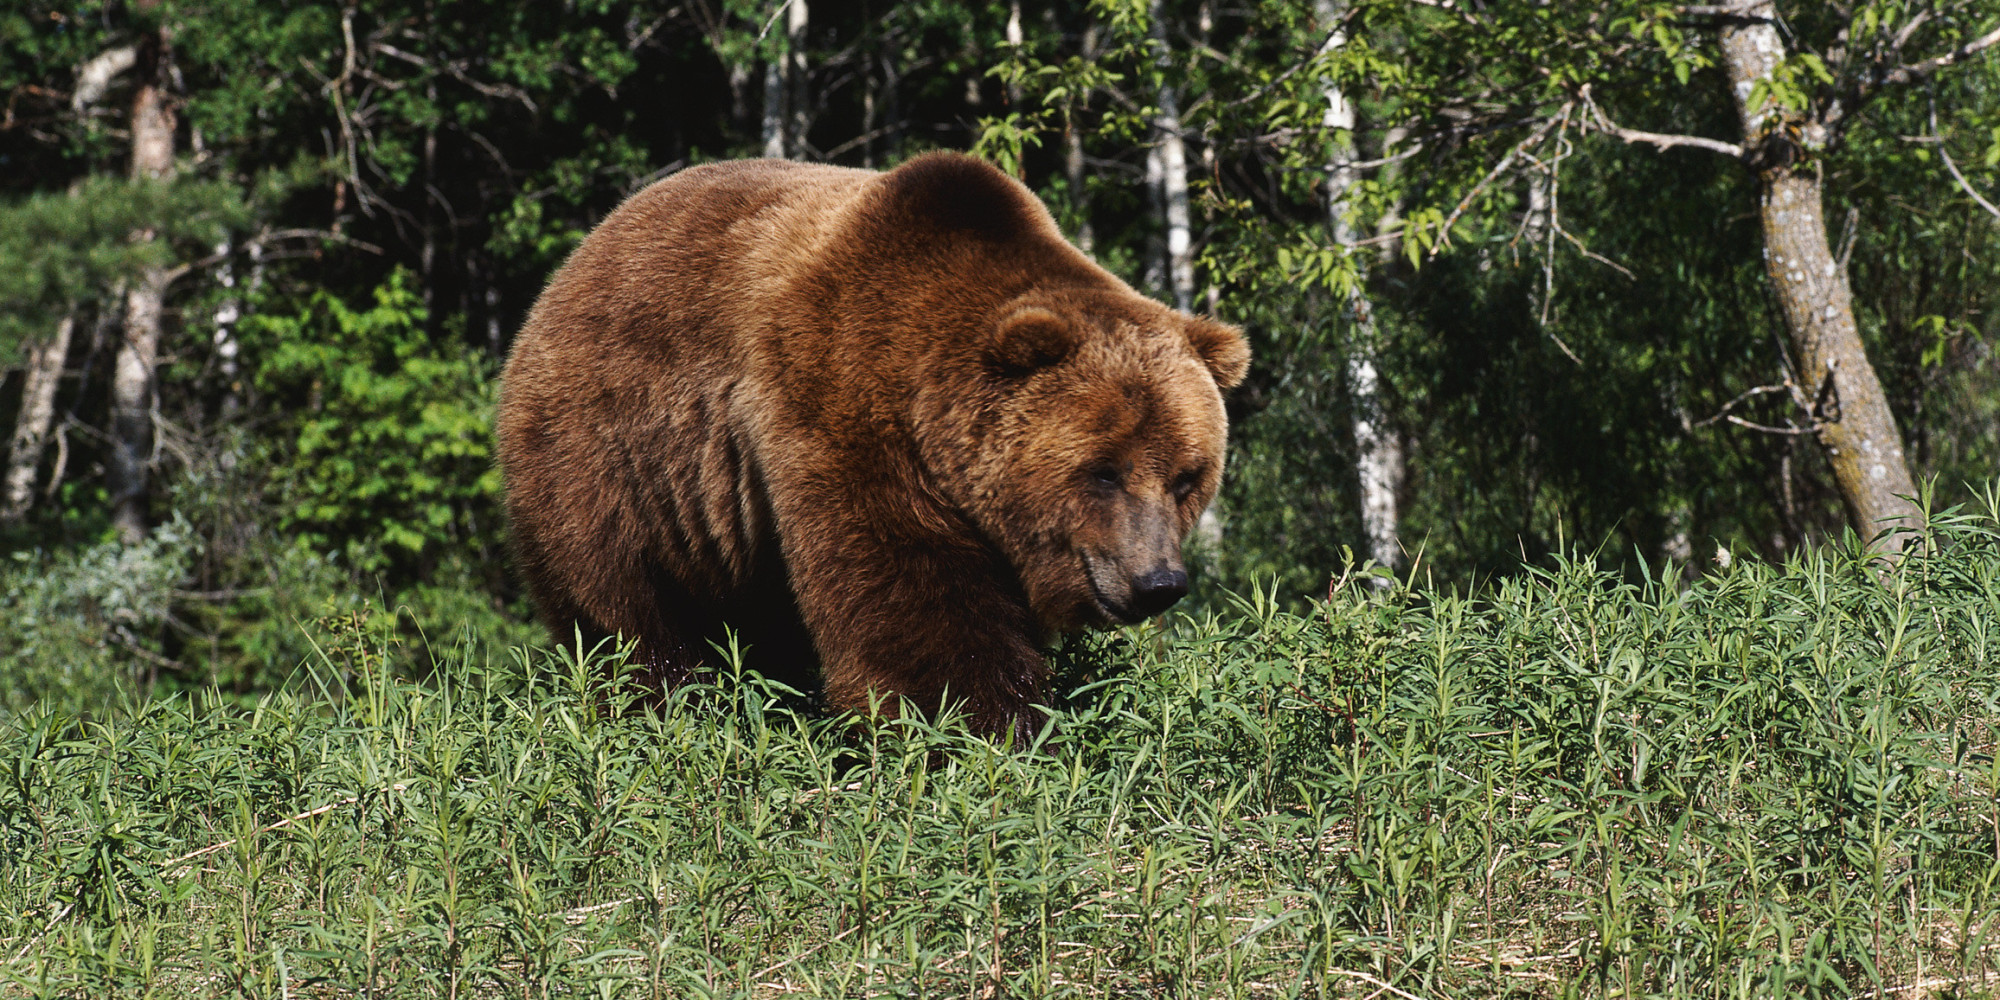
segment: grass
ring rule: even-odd
[[[995,748],[946,720],[855,730],[750,677],[675,692],[658,705],[585,650],[489,655],[475,637],[439,652],[398,645],[379,617],[321,621],[310,678],[247,709],[225,699],[175,697],[102,718],[33,706],[0,723],[0,996],[666,996],[1283,997],[1992,996],[2000,992],[2000,519],[1988,510],[1938,516],[1933,549],[1882,575],[1851,552],[1820,549],[1779,568],[1745,562],[1709,578],[1621,584],[1579,560],[1500,583],[1479,596],[1345,591],[1301,614],[1254,594],[1232,615],[1078,643],[1063,656],[1063,698],[1034,747]]]

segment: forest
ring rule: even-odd
[[[1194,539],[1198,609],[1262,587],[1298,603],[1349,579],[1473,592],[1575,551],[1631,581],[1672,566],[1689,577],[1738,559],[1779,562],[1852,533],[1894,555],[1924,515],[1964,502],[2000,468],[2000,318],[2000,12],[1978,0],[1500,3],[1440,0],[587,0],[526,4],[470,0],[135,0],[107,3],[19,0],[0,14],[0,420],[9,430],[0,514],[0,656],[15,697],[113,675],[252,693],[281,681],[310,649],[300,624],[374,606],[435,628],[527,641],[531,614],[509,569],[490,427],[499,366],[541,284],[598,219],[634,190],[692,164],[759,155],[882,169],[927,149],[968,150],[1017,175],[1044,198],[1071,239],[1147,295],[1242,326],[1254,345],[1254,371],[1229,400],[1233,436],[1225,490]]]
[[[1540,998],[1995,997],[2000,976],[2000,4],[1972,0],[6,0],[0,16],[0,768],[0,997],[619,997]],[[1227,403],[1232,429],[1222,494],[1189,540],[1194,590],[1170,615],[1054,648],[1037,727],[992,740],[945,711],[858,720],[753,671],[729,642],[712,676],[661,691],[618,648],[543,634],[511,565],[492,426],[503,359],[548,276],[621,199],[678,170],[724,158],[778,157],[880,170],[940,148],[979,155],[1034,189],[1075,244],[1148,296],[1243,328],[1255,362]]]

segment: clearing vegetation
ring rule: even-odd
[[[1931,544],[1884,573],[1850,549],[1817,548],[1777,568],[1747,559],[1704,579],[1624,583],[1582,559],[1496,584],[1480,597],[1348,586],[1302,615],[1255,594],[1230,615],[1131,632],[1065,651],[1062,704],[1032,748],[1009,748],[910,720],[862,732],[750,677],[655,698],[619,680],[612,660],[566,650],[504,656],[478,642],[400,641],[388,615],[330,617],[313,626],[320,653],[293,686],[246,709],[223,698],[175,696],[92,717],[46,703],[6,721],[0,749],[0,996],[601,996],[1992,996],[2000,985],[2000,765],[1994,750],[2000,714],[2000,522],[1991,491],[1984,511],[1936,516]]]

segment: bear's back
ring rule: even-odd
[[[816,239],[874,173],[769,160],[694,167],[651,185],[622,204],[584,241],[555,275],[515,340],[505,372],[498,418],[501,462],[510,480],[509,507],[522,566],[542,604],[560,606],[555,594],[593,591],[593,581],[570,581],[578,571],[624,579],[661,563],[698,593],[725,594],[743,586],[755,568],[763,533],[753,467],[731,425],[749,333],[764,322],[762,301],[789,279],[780,265]],[[586,607],[590,618],[616,619],[602,607]]]

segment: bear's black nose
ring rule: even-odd
[[[1140,618],[1149,618],[1166,610],[1186,594],[1188,578],[1184,570],[1168,567],[1161,567],[1133,578],[1131,608]]]

